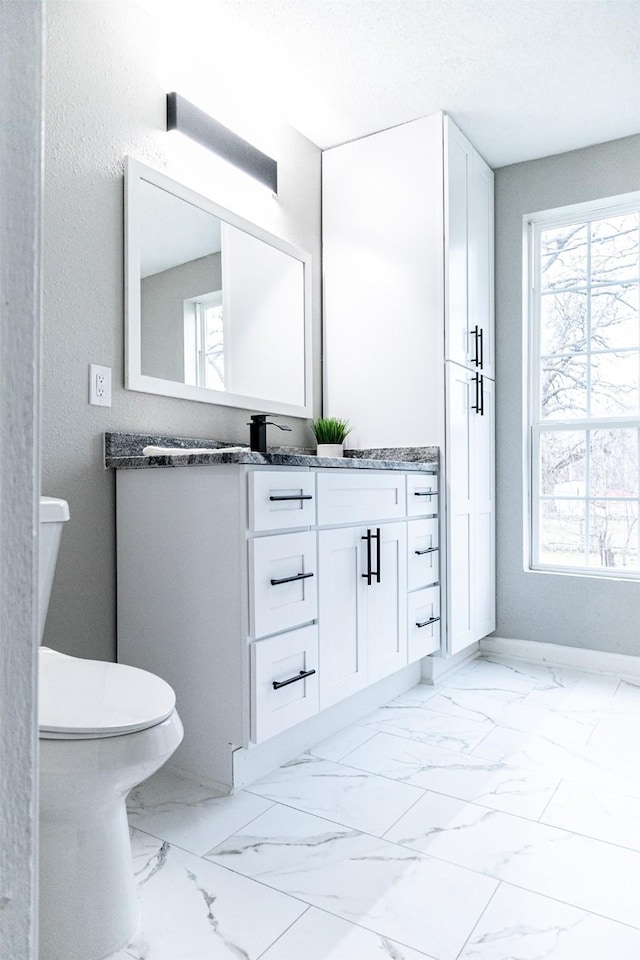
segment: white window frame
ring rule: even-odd
[[[204,345],[206,337],[205,324],[205,309],[210,306],[220,306],[224,303],[222,289],[187,299],[183,301],[184,317],[184,372],[185,382],[192,385],[206,387],[206,359]],[[223,339],[227,343],[228,325],[223,315]]]
[[[640,571],[626,571],[618,567],[604,568],[543,563],[536,557],[539,541],[539,506],[544,498],[539,490],[540,470],[540,436],[547,431],[574,431],[630,427],[640,429],[640,415],[631,417],[589,417],[566,420],[542,420],[540,413],[540,317],[541,291],[540,260],[536,255],[540,233],[549,228],[565,226],[640,211],[640,191],[623,195],[539,212],[523,217],[523,294],[523,314],[525,319],[523,337],[524,431],[525,502],[524,517],[524,568],[528,571],[612,579],[640,580]],[[636,502],[640,526],[640,488],[636,498],[617,498],[622,502]],[[592,499],[589,495],[589,476],[586,477],[585,503],[587,507]],[[589,533],[588,508],[585,517],[587,542]]]

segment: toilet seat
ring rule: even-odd
[[[160,678],[143,670],[126,665],[71,657],[45,647],[39,647],[39,723],[40,737],[44,739],[93,739],[118,736],[146,729],[160,723],[171,715],[175,707],[175,694],[171,687]]]

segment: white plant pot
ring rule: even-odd
[[[317,457],[325,457],[342,458],[344,454],[344,449],[342,444],[337,444],[319,443],[317,446]]]

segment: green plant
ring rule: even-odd
[[[351,431],[351,427],[348,420],[332,417],[328,418],[321,418],[311,421],[311,427],[316,438],[317,443],[328,444],[342,444],[347,436]]]

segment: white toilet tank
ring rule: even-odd
[[[61,499],[41,496],[39,510],[39,642],[42,642],[47,612],[55,570],[56,563],[62,528],[62,524],[68,520],[70,516],[67,502]]]

